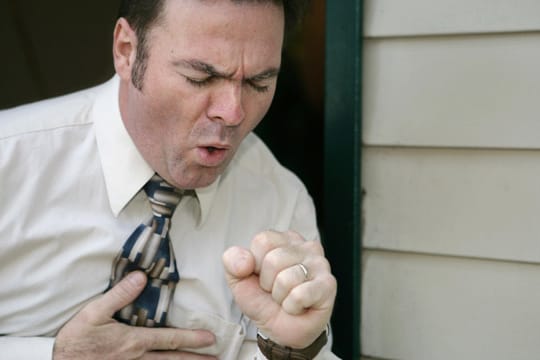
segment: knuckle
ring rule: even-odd
[[[287,236],[293,241],[300,242],[305,242],[305,240],[298,232],[291,230],[290,230],[286,232]]]
[[[302,246],[308,252],[314,254],[321,255],[321,257],[324,253],[324,251],[321,244],[317,241],[305,241]]]
[[[283,302],[282,305],[283,308],[288,314],[293,315],[298,315],[302,313],[305,309],[305,308],[300,298],[296,295],[294,291],[292,291]]]
[[[252,240],[252,245],[259,247],[268,251],[278,247],[287,245],[289,242],[288,237],[283,233],[272,230],[267,230],[262,232],[261,232],[254,236]]]
[[[296,308],[303,307],[304,292],[299,290],[298,288],[294,288],[289,294],[288,299],[291,305]]]
[[[165,339],[164,341],[165,347],[169,350],[175,350],[179,348],[180,346],[179,340],[175,333],[168,333],[165,335]]]
[[[278,274],[274,282],[274,287],[276,287],[279,289],[286,289],[290,288],[292,284],[289,276],[282,272],[283,273]]]
[[[146,351],[147,347],[145,341],[141,340],[141,336],[137,336],[137,333],[133,331],[127,331],[124,335],[122,341],[122,346],[123,350],[122,351],[127,353],[131,353],[137,356],[142,356]]]
[[[330,265],[330,264],[327,259],[321,256],[317,256],[311,260],[311,262],[317,269],[321,269],[323,273],[330,273],[331,268]]]
[[[273,271],[277,271],[279,268],[281,261],[282,257],[282,253],[283,252],[278,249],[268,252],[264,259],[264,267],[268,270]]]
[[[271,244],[270,235],[270,231],[265,231],[260,233],[256,234],[252,240],[252,244],[254,247],[266,249],[266,248],[270,248]]]
[[[335,277],[332,274],[328,273],[320,279],[321,283],[321,287],[327,291],[330,290],[330,293],[335,293],[337,289],[337,281]]]

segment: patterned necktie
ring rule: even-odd
[[[182,193],[167,183],[159,175],[154,175],[144,188],[152,206],[153,216],[146,224],[141,224],[131,235],[124,244],[123,248],[114,263],[109,288],[113,286],[128,273],[135,270],[142,270],[148,275],[148,281],[146,287],[136,300],[116,313],[115,317],[118,321],[135,326],[158,327],[165,326],[167,311],[179,278],[172,245],[168,234],[172,215],[181,198]]]

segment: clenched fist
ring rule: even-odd
[[[320,243],[313,241],[306,241],[298,233],[266,231],[255,236],[249,249],[238,247],[231,247],[224,253],[223,258],[228,284],[239,307],[257,326],[262,333],[280,345],[301,349],[310,345],[325,329],[330,319],[336,294],[337,285]]]

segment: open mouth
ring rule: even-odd
[[[206,166],[217,166],[221,164],[227,157],[228,149],[223,147],[209,146],[203,146],[199,148],[199,159],[201,163]]]

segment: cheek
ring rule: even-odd
[[[253,119],[251,124],[249,125],[253,128],[256,127],[266,114],[268,111],[271,105],[273,97],[273,93],[267,97],[256,102],[254,104],[252,107],[251,112]]]
[[[205,101],[203,97],[178,91],[178,89],[163,90],[160,96],[154,99],[152,109],[154,125],[161,128],[164,135],[168,137],[187,136],[194,125],[204,112],[204,105]]]
[[[187,114],[195,112],[197,108],[201,107],[205,100],[205,96],[200,92],[195,91],[186,83],[184,79],[179,77],[179,75],[173,72],[159,72],[152,77],[148,82],[148,88],[145,89],[153,104],[154,112],[161,113],[164,117],[168,117],[180,114]]]

